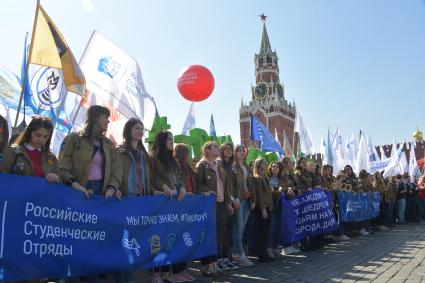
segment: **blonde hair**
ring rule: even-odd
[[[253,173],[254,177],[261,177],[262,175],[260,173],[260,167],[262,163],[266,162],[267,161],[263,158],[257,158],[256,160],[255,158],[253,169]],[[266,173],[264,172],[263,172],[264,174]]]
[[[202,156],[206,158],[208,157],[208,150],[210,150],[212,145],[215,144],[218,146],[218,143],[215,141],[208,141],[203,145],[202,150]]]

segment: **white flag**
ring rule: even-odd
[[[182,133],[180,134],[185,135],[189,135],[190,130],[194,128],[195,128],[195,118],[194,107],[194,103],[192,102],[187,116],[183,126]]]
[[[384,177],[385,178],[396,175],[401,172],[400,169],[400,162],[403,151],[403,147],[401,145],[397,150],[396,147],[393,147],[393,150],[394,154],[389,158],[389,162],[387,166],[384,170],[383,178]]]
[[[365,138],[363,134],[362,133],[360,140],[358,151],[356,159],[354,171],[358,175],[361,170],[366,170],[368,173],[370,170],[370,163],[368,153],[367,143]]]
[[[368,153],[370,162],[379,161],[379,156],[375,147],[373,144],[371,139],[369,135],[368,138]]]
[[[418,178],[422,175],[421,174],[416,158],[415,149],[414,143],[413,143],[410,149],[409,168],[409,174],[411,182],[413,182],[415,177]]]
[[[150,129],[156,114],[156,108],[153,99],[146,91],[140,67],[135,59],[127,54],[99,33],[94,31],[90,40],[81,59],[80,66],[86,77],[86,85],[88,92],[88,97],[86,101],[82,103],[82,111],[80,110],[76,123],[81,125],[88,107],[95,104],[101,105],[107,107],[111,112],[108,136],[113,139],[117,143],[122,140],[122,130],[124,125],[127,120],[133,117],[137,117],[143,121],[145,128]]]
[[[313,154],[314,152],[314,147],[310,132],[304,123],[303,119],[299,111],[297,110],[296,116],[295,127],[295,131],[298,132],[300,141],[301,148],[301,152],[304,154]]]
[[[401,171],[404,175],[404,173],[408,173],[409,171],[409,166],[407,158],[406,153],[404,150],[401,156],[400,163]]]

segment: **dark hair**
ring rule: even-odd
[[[175,145],[173,151],[173,155],[174,157],[181,166],[185,161],[184,158],[185,156],[190,154],[190,152],[189,148],[186,144],[180,143],[179,143]]]
[[[95,130],[97,126],[97,122],[98,118],[102,115],[107,115],[109,118],[110,114],[110,110],[107,108],[103,106],[97,105],[91,105],[87,111],[85,121],[82,129],[79,134],[83,137],[92,137],[96,134],[105,135],[104,131],[99,133],[94,133],[94,129]]]
[[[136,118],[131,118],[125,123],[123,131],[123,138],[124,140],[123,145],[127,150],[131,148],[131,132],[132,128],[138,124],[140,124],[144,127],[143,123],[140,119]],[[144,146],[142,141],[139,141],[138,147],[140,147],[145,155],[147,155],[148,154]]]
[[[172,135],[172,133],[168,131],[159,131],[154,140],[152,148],[152,155],[160,161],[163,166],[166,170],[169,170],[173,167],[177,167],[177,165],[176,161],[173,156],[173,150],[169,150],[167,147],[167,140],[169,135]]]
[[[331,169],[331,176],[332,174],[332,167],[333,166],[327,164],[323,165],[321,172],[322,177],[323,176],[325,171],[329,169]]]
[[[8,123],[6,119],[2,116],[0,114],[0,153],[8,144],[9,136]]]
[[[53,130],[53,125],[50,119],[50,118],[43,116],[34,116],[29,124],[25,129],[17,138],[14,142],[14,144],[20,145],[24,145],[25,143],[29,143],[31,140],[31,136],[32,132],[37,130],[41,128],[43,128],[49,131],[50,131],[50,135],[46,142],[46,143],[43,149],[47,151],[50,151],[50,146]]]
[[[220,158],[222,162],[225,162],[224,155],[224,149],[228,146],[230,146],[232,154],[232,156],[230,157],[228,162],[231,164],[233,164],[233,162],[235,159],[234,148],[233,144],[229,142],[226,142],[220,145]]]
[[[299,170],[302,171],[306,169],[302,167],[301,168],[300,163],[303,161],[307,161],[307,159],[303,157],[300,157],[297,162],[296,166],[296,170]]]
[[[351,173],[346,176],[349,178],[356,178],[356,176],[353,169],[350,165],[345,165],[344,168],[344,172],[346,168],[349,168],[351,172]]]

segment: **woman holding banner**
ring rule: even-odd
[[[240,208],[235,211],[235,216],[233,226],[233,260],[241,266],[247,266],[245,267],[253,266],[253,263],[246,257],[243,246],[243,236],[245,229],[251,210],[255,209],[256,202],[255,199],[255,191],[252,185],[252,172],[246,163],[247,155],[245,147],[242,145],[236,145],[234,153],[235,159],[233,167],[235,171],[236,189],[241,199],[240,202]]]
[[[253,185],[256,191],[256,199],[257,199],[255,211],[255,215],[258,226],[257,229],[257,251],[260,262],[269,262],[274,260],[267,253],[266,249],[270,227],[271,213],[273,208],[272,189],[270,185],[269,181],[266,175],[267,161],[262,158],[257,158],[254,163],[253,178]]]
[[[218,144],[214,141],[208,141],[203,145],[202,152],[202,159],[197,164],[197,182],[199,189],[204,195],[208,195],[212,194],[216,195],[216,214],[217,242],[218,254],[219,258],[226,258],[228,250],[226,249],[225,242],[225,238],[227,235],[227,218],[233,215],[234,210],[231,201],[231,185],[230,185],[224,169],[217,159],[220,153]],[[204,275],[215,277],[220,276],[223,271],[216,263],[216,256],[201,259],[202,268],[201,270]]]
[[[177,162],[178,167],[181,181],[182,179],[183,185],[186,189],[186,194],[193,195],[198,193],[198,188],[197,188],[195,171],[193,169],[190,162],[191,158],[189,147],[186,144],[180,143],[174,146],[173,152],[173,156]],[[189,282],[194,281],[197,279],[190,274],[186,271],[187,262],[182,262],[172,265],[172,271],[177,282]]]
[[[297,195],[296,184],[296,178],[293,171],[293,164],[290,158],[288,157],[284,157],[282,161],[281,182],[282,180],[282,191],[287,199],[291,199],[295,197]],[[284,245],[283,247],[282,254],[287,255],[288,255],[299,252],[299,251],[300,250],[295,247],[295,243],[292,244],[294,245]]]
[[[149,156],[143,144],[144,124],[137,118],[131,118],[124,124],[123,137],[124,142],[117,148],[118,153],[121,159],[122,167],[122,181],[120,188],[123,196],[139,196],[141,197],[153,194],[151,183],[151,179],[152,175],[149,163]],[[134,280],[132,271],[116,273],[115,275],[117,282],[131,282]]]
[[[98,105],[93,105],[87,111],[86,118],[82,130],[76,133],[69,134],[62,142],[59,158],[60,175],[64,182],[71,187],[84,193],[87,199],[94,195],[103,195],[107,198],[114,196],[120,199],[121,195],[120,186],[122,182],[122,165],[120,157],[115,147],[109,139],[105,136],[108,128],[110,112],[108,108]],[[87,277],[87,282],[96,282],[99,275],[92,275]],[[72,278],[70,282],[76,282]],[[113,276],[119,276],[117,273]]]
[[[152,183],[155,191],[154,194],[163,194],[170,197],[176,196],[180,202],[185,197],[186,193],[186,189],[181,179],[177,162],[173,156],[173,135],[168,131],[160,131],[156,136],[154,140],[150,156],[152,167]],[[173,282],[177,279],[182,279],[183,274],[180,274],[181,270],[176,276],[170,271],[168,265],[167,267],[155,268],[153,270],[153,276],[152,283],[158,283],[163,281],[169,281]]]
[[[110,112],[108,108],[98,105],[93,105],[87,111],[86,119],[83,128],[80,132],[69,134],[64,140],[61,146],[61,150],[59,157],[60,175],[64,182],[73,188],[83,192],[88,199],[92,194],[103,195],[107,198],[112,196],[121,197],[121,192],[119,189],[122,179],[122,168],[121,161],[115,147],[112,143],[105,135],[108,127]]]
[[[58,162],[55,156],[50,150],[50,146],[53,129],[53,125],[50,118],[42,116],[34,116],[29,124],[12,145],[6,148],[4,152],[3,158],[0,163],[0,172],[26,176],[42,177],[51,183],[60,183]]]

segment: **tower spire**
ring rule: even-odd
[[[259,15],[261,19],[263,22],[263,28],[261,45],[260,50],[260,54],[268,53],[272,53],[272,51],[268,35],[265,23],[267,18],[268,17],[263,14]]]

